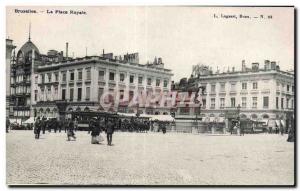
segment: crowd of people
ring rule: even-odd
[[[76,136],[75,133],[78,129],[78,121],[75,119],[70,119],[62,120],[58,121],[56,118],[52,119],[49,119],[37,117],[37,118],[34,125],[34,131],[35,139],[39,139],[40,137],[40,133],[45,134],[46,131],[51,132],[52,128],[53,129],[55,133],[64,130],[67,136],[67,141],[76,140]],[[107,143],[110,147],[112,144],[112,134],[114,133],[115,125],[116,125],[111,118],[106,121],[104,118],[92,118],[90,121],[88,129],[88,133],[91,134],[91,143],[94,144],[98,144],[103,141],[103,138],[99,140],[100,134],[101,132],[105,131],[107,135]]]

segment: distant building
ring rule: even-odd
[[[226,72],[218,72],[214,73],[206,66],[202,66],[194,67],[193,73],[194,77],[189,78],[191,82],[184,86],[197,87],[204,87],[203,104],[200,108],[186,107],[183,106],[176,108],[176,116],[188,116],[191,118],[195,117],[195,111],[199,112],[200,109],[202,121],[211,122],[226,122],[227,127],[231,125],[232,117],[230,115],[231,111],[238,111],[240,119],[246,119],[265,122],[265,125],[271,126],[282,125],[288,127],[291,123],[294,117],[295,92],[294,73],[281,71],[279,66],[274,62],[266,60],[263,68],[259,67],[259,63],[253,63],[251,68],[246,67],[245,61],[242,62],[242,71],[235,71],[234,67]],[[174,84],[172,89],[175,90],[179,88],[180,83]]]
[[[14,61],[14,57],[12,55],[13,50],[17,47],[14,45],[13,44],[13,40],[9,39],[6,39],[6,116],[9,116],[9,106],[10,102],[11,88],[10,89],[11,85],[11,65]]]

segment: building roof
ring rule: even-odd
[[[21,52],[26,53],[32,50],[33,48],[39,55],[40,53],[38,49],[34,43],[30,40],[28,40],[20,49],[19,51],[23,51]]]

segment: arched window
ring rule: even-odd
[[[251,120],[252,119],[256,120],[257,119],[257,115],[256,114],[252,114],[251,116]]]
[[[240,118],[242,119],[246,119],[248,117],[244,114],[240,114]]]
[[[263,114],[262,117],[264,119],[269,119],[269,115],[265,114]]]
[[[78,107],[77,106],[76,111],[81,111],[81,109],[82,108]]]
[[[168,112],[163,112],[163,115],[168,115]]]
[[[159,115],[161,113],[157,111],[156,110],[155,115]]]
[[[89,107],[85,107],[84,111],[90,111]]]

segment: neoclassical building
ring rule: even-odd
[[[259,63],[252,63],[251,68],[247,68],[244,60],[242,63],[242,71],[235,71],[234,67],[226,72],[218,71],[214,73],[208,66],[200,66],[194,69],[193,77],[188,80],[193,81],[195,87],[204,87],[203,104],[200,109],[200,114],[202,121],[215,122],[226,122],[226,124],[230,123],[231,118],[233,118],[231,114],[238,113],[241,120],[246,119],[265,122],[268,125],[279,125],[280,122],[285,126],[289,126],[294,117],[295,101],[295,83],[294,73],[282,71],[277,63],[266,60],[263,67],[259,67]],[[177,116],[188,116],[192,118],[195,117],[196,108],[199,113],[199,108],[179,107],[177,110]]]
[[[42,54],[29,37],[28,41],[18,50],[17,55],[12,56],[10,77],[10,94],[9,98],[10,102],[10,119],[15,120],[19,123],[31,117],[43,116],[48,118],[61,117],[67,112],[72,111],[109,111],[127,113],[162,114],[169,114],[171,110],[155,105],[144,106],[136,105],[130,105],[130,101],[134,95],[143,92],[152,94],[166,92],[170,91],[172,74],[171,70],[165,68],[161,58],[155,58],[153,62],[145,64],[139,64],[139,53],[128,54],[121,56],[115,56],[111,53],[105,54],[103,49],[102,56],[88,56],[77,58],[68,57],[68,42],[66,45],[66,52],[53,50],[49,50],[46,54]],[[120,103],[109,106],[105,103],[115,103],[117,97]],[[102,95],[109,93],[103,100],[104,104],[100,104]]]

